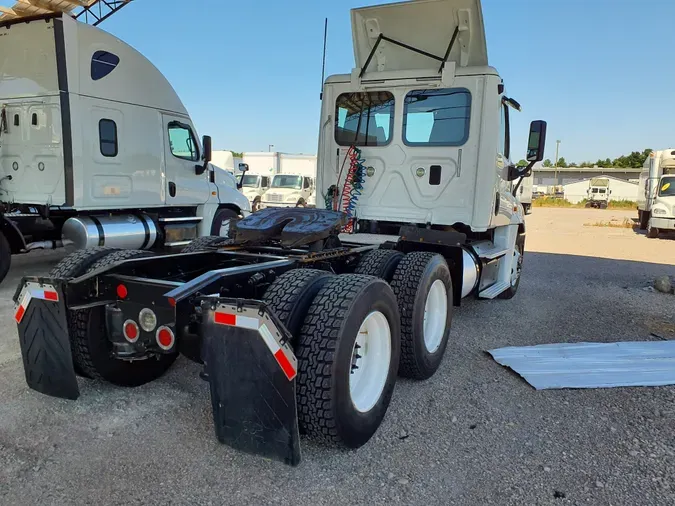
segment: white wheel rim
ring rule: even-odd
[[[426,349],[430,353],[437,351],[441,344],[446,328],[448,306],[447,301],[447,291],[445,285],[442,280],[437,279],[432,285],[427,295],[424,312],[424,322],[423,326],[424,332],[424,341]]]
[[[373,408],[380,398],[386,384],[391,358],[391,330],[387,319],[380,311],[372,311],[364,320],[359,329],[352,353],[352,358],[349,382],[350,394],[353,405],[360,412],[367,412]]]

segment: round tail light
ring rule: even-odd
[[[175,334],[168,326],[162,326],[157,329],[156,336],[156,342],[160,348],[166,351],[170,350],[174,347],[175,341]]]
[[[132,343],[134,343],[139,339],[140,331],[137,323],[132,320],[128,320],[124,322],[123,329],[123,333],[126,340]]]

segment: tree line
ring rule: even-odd
[[[557,167],[562,168],[585,167],[592,167],[596,165],[603,168],[641,168],[653,149],[646,149],[641,152],[637,151],[633,151],[628,155],[621,156],[612,160],[609,158],[604,159],[599,159],[595,162],[589,161],[584,161],[579,163],[567,162],[564,157],[560,157],[557,163]],[[554,164],[549,158],[543,161],[543,167],[554,167]],[[520,160],[519,165],[527,165],[526,160]]]

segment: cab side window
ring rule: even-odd
[[[305,189],[310,188],[310,179],[307,177],[305,177],[304,180],[304,187]]]
[[[269,187],[269,178],[265,176],[263,176],[261,181],[261,186],[264,188]]]
[[[175,157],[191,161],[199,161],[199,148],[194,135],[189,125],[174,121],[169,123],[168,128],[169,143],[171,152]]]
[[[502,103],[501,110],[501,122],[500,139],[500,143],[499,152],[506,158],[510,158],[510,136],[509,113],[508,106]]]

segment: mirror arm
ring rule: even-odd
[[[517,183],[513,189],[511,194],[515,197],[518,190],[521,184],[525,177],[530,177],[528,176],[532,174],[532,169],[535,163],[534,161],[531,161],[527,166],[525,170],[520,177]]]

